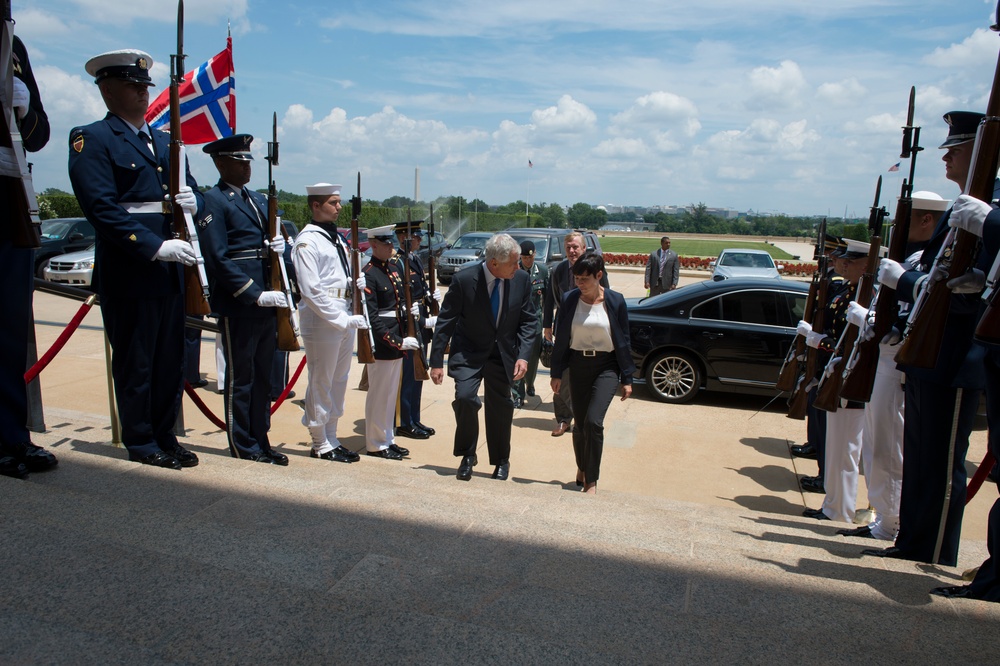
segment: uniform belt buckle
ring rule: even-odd
[[[161,202],[161,210],[163,215],[168,215],[172,213],[172,202],[165,200]]]
[[[583,356],[588,357],[595,357],[597,352],[595,351],[597,350],[583,350],[582,352]]]

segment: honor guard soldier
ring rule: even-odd
[[[306,188],[312,219],[297,236],[292,249],[292,258],[301,298],[298,306],[300,331],[305,347],[308,371],[308,384],[305,399],[305,412],[301,421],[309,431],[312,445],[310,457],[339,462],[354,462],[360,459],[357,453],[341,445],[337,437],[337,425],[344,412],[346,388],[351,367],[354,348],[354,331],[369,327],[364,315],[352,315],[352,295],[354,284],[348,259],[349,248],[338,231],[336,223],[341,210],[341,185],[320,183]],[[359,289],[364,287],[364,276],[357,277]]]
[[[409,454],[409,450],[395,445],[394,432],[395,409],[399,390],[404,351],[419,349],[420,344],[417,338],[404,336],[406,316],[403,282],[398,263],[393,259],[393,224],[367,231],[372,251],[371,261],[364,269],[366,288],[367,311],[375,342],[374,353],[375,362],[368,365],[369,388],[366,396],[365,417],[365,438],[367,455],[393,460],[401,460]]]
[[[239,134],[208,143],[202,150],[211,156],[220,175],[220,182],[205,193],[205,210],[197,225],[211,282],[210,288],[212,311],[218,314],[221,339],[226,361],[224,400],[229,448],[233,457],[271,464],[288,465],[287,456],[271,448],[268,437],[270,422],[270,377],[276,342],[276,308],[289,307],[284,292],[270,290],[271,251],[282,254],[285,244],[282,234],[270,240],[266,236],[268,203],[265,196],[246,187],[251,177],[251,134]]]
[[[525,378],[514,383],[514,405],[516,409],[522,407],[527,397],[536,395],[534,384],[540,357],[542,341],[542,311],[545,295],[549,289],[549,272],[546,265],[535,260],[535,244],[529,240],[520,242],[520,267],[528,273],[530,284],[532,305],[538,318],[536,336],[528,362],[528,368]]]
[[[400,250],[395,257],[401,277],[405,275],[402,261],[408,261],[409,266],[412,312],[416,325],[417,339],[424,351],[425,356],[437,318],[429,315],[428,308],[433,298],[440,298],[440,291],[430,295],[422,261],[416,253],[420,246],[422,231],[420,227],[422,220],[396,223],[395,232]],[[414,356],[416,350],[404,352],[401,374],[399,405],[399,424],[395,431],[397,435],[417,439],[426,439],[435,434],[435,430],[421,422],[421,403],[423,382],[414,379]]]
[[[187,164],[183,165],[186,181],[171,204],[169,197],[170,165],[169,136],[161,131],[151,131],[144,118],[149,102],[151,56],[141,51],[128,49],[101,54],[87,61],[86,71],[94,77],[109,112],[103,120],[71,130],[69,140],[69,176],[76,196],[86,216],[96,229],[94,281],[100,300],[104,326],[112,348],[112,371],[124,445],[132,461],[174,469],[198,465],[197,457],[180,446],[173,431],[180,407],[184,365],[184,287],[182,266],[198,263],[193,247],[185,240],[173,238],[170,209],[178,205],[197,219],[205,203]]]
[[[31,472],[45,471],[57,465],[57,458],[46,450],[31,443],[28,428],[28,399],[24,375],[27,364],[28,336],[30,330],[34,272],[34,251],[15,244],[11,199],[2,203],[4,223],[0,227],[0,279],[5,296],[6,325],[0,328],[0,348],[4,349],[0,362],[0,475],[24,479]],[[15,34],[12,45],[12,93],[13,118],[20,132],[21,144],[28,152],[37,152],[47,144],[50,134],[49,123],[41,102],[26,50],[19,38]],[[18,155],[0,154],[5,173],[16,164]],[[21,187],[20,183],[13,181],[12,188]],[[4,107],[4,114],[11,109]]]

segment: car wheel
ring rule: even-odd
[[[48,265],[49,259],[50,258],[46,258],[37,263],[35,271],[35,277],[41,279],[45,279],[44,271]]]
[[[679,404],[689,402],[694,398],[701,386],[702,376],[700,366],[685,354],[676,352],[667,352],[655,358],[646,368],[646,385],[657,399],[664,402]]]

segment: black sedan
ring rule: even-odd
[[[689,285],[654,297],[627,300],[632,353],[637,368],[636,377],[643,381],[657,399],[673,404],[691,401],[700,389],[771,395],[786,353],[795,336],[796,325],[803,315],[808,289],[808,283],[782,280],[737,278],[718,282],[707,281]]]

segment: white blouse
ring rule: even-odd
[[[570,349],[581,351],[590,350],[604,352],[614,351],[614,346],[611,335],[609,318],[603,303],[587,304],[582,299],[578,301],[571,328]]]

